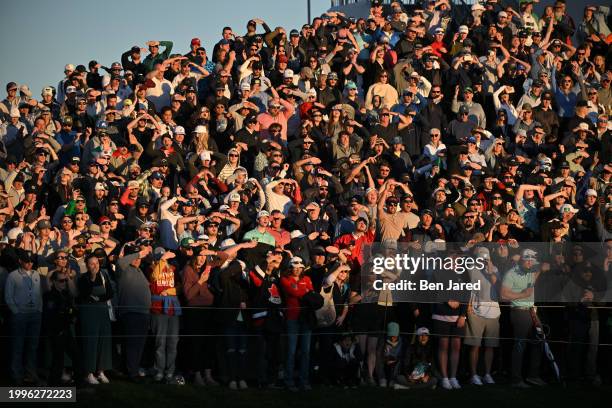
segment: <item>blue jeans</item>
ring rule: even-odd
[[[286,365],[285,376],[285,382],[287,386],[294,386],[294,377],[295,357],[299,339],[300,347],[299,376],[299,381],[300,385],[304,385],[309,384],[310,345],[311,341],[311,329],[304,323],[297,320],[287,320],[288,345]]]
[[[246,367],[247,333],[245,322],[233,321],[226,325],[224,332],[225,336],[225,344],[227,371],[230,381],[240,380],[245,378],[246,372]]]
[[[11,376],[15,381],[19,382],[23,379],[25,370],[34,378],[37,378],[37,352],[42,319],[40,311],[32,313],[22,313],[12,314],[10,319],[11,327]]]

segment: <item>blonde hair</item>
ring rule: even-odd
[[[209,151],[209,139],[210,135],[207,126],[204,126],[205,132],[201,133],[197,133],[193,140],[193,143],[197,154],[198,154],[204,151]]]

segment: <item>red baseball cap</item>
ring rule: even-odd
[[[193,38],[191,41],[191,45],[200,45],[201,43],[200,39],[198,38]]]

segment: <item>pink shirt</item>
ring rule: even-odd
[[[287,140],[287,124],[288,120],[293,114],[295,110],[292,104],[282,99],[281,98],[280,103],[285,108],[280,110],[277,116],[273,116],[266,112],[258,115],[258,122],[260,126],[260,134],[265,138],[270,139],[270,135],[268,131],[269,126],[274,123],[278,123],[282,126],[281,131],[281,139],[285,141]]]

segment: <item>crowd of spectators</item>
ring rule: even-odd
[[[546,263],[539,276],[554,274],[581,294],[579,302],[563,303],[540,316],[549,328],[564,379],[601,383],[602,366],[610,366],[610,355],[599,343],[611,344],[612,320],[608,308],[591,308],[612,285],[611,83],[609,9],[588,5],[580,22],[566,13],[564,0],[551,1],[540,15],[533,12],[534,1],[520,0],[517,7],[498,0],[486,0],[466,7],[439,0],[408,8],[397,1],[386,8],[374,0],[368,18],[357,19],[331,11],[298,28],[270,27],[261,19],[249,20],[244,34],[224,26],[218,43],[205,45],[196,37],[178,54],[174,42],[154,40],[128,48],[108,67],[93,59],[85,65],[67,63],[61,82],[43,88],[38,98],[26,84],[6,83],[6,96],[0,103],[0,276],[2,299],[3,358],[14,384],[33,383],[95,385],[126,374],[131,380],[228,386],[231,390],[257,386],[309,390],[313,381],[349,387],[363,384],[397,388],[461,388],[458,377],[478,387],[509,376],[516,387],[540,386],[552,379],[539,343],[532,341],[533,283],[525,272]],[[417,253],[429,242],[494,243],[507,252],[521,242],[572,243],[571,252],[520,253],[505,270],[488,269],[483,278],[501,297],[491,302],[421,304],[401,303],[361,286],[365,247],[377,241],[390,251],[403,241]],[[582,243],[599,243],[599,256],[584,257]],[[481,256],[494,257],[486,248],[479,248]],[[526,357],[530,371],[521,369]]]

